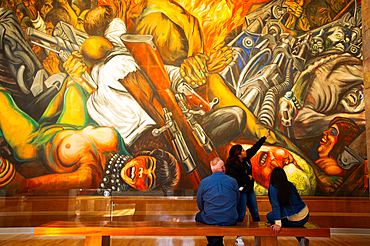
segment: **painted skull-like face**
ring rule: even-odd
[[[350,43],[351,37],[350,33],[348,29],[340,26],[334,26],[327,31],[327,33],[325,41],[325,50],[337,50],[344,51],[349,47]]]
[[[266,146],[262,146],[258,153],[251,159],[252,165],[252,174],[255,180],[264,187],[268,188],[270,176],[272,171],[275,167],[279,167],[283,168],[286,164],[287,165],[291,163],[295,163],[294,158],[288,151],[280,147]]]
[[[310,51],[312,56],[315,56],[323,52],[324,48],[324,42],[322,38],[320,37],[313,37],[310,43]]]
[[[149,156],[138,156],[131,160],[127,163],[125,165],[122,169],[120,174],[123,181],[132,187],[138,190],[143,191],[149,190],[155,187],[156,183],[156,177],[155,173],[156,165],[156,158]]]
[[[343,112],[348,113],[356,113],[363,112],[365,109],[364,87],[362,84],[358,84],[360,85],[351,88],[343,97],[339,104],[343,107]]]

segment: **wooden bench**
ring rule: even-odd
[[[36,227],[54,221],[99,221],[110,220],[111,214],[114,221],[150,221],[175,221],[192,222],[199,211],[196,202],[196,197],[192,196],[179,196],[175,197],[167,196],[137,196],[137,194],[132,194],[128,190],[129,196],[117,196],[111,199],[104,198],[103,196],[79,196],[75,195],[65,196],[45,196],[41,197],[35,196],[0,197],[0,227],[4,228],[11,227]],[[319,197],[302,197],[309,208],[310,212],[310,217],[309,222],[314,222],[324,227],[335,228],[370,229],[370,197]],[[266,221],[266,214],[272,210],[267,196],[257,196],[259,214],[262,221]],[[107,206],[113,201],[115,211],[111,212],[111,206]],[[245,218],[246,222],[253,220],[250,215]]]
[[[159,221],[104,221],[81,222],[55,221],[34,228],[34,237],[53,236],[85,236],[85,246],[105,246],[110,245],[110,236],[261,236],[261,246],[278,246],[278,236],[291,237],[330,237],[330,229],[321,227],[315,223],[308,223],[303,227],[283,227],[279,234],[274,234],[271,228],[265,225],[264,222],[241,222],[234,226],[222,226],[208,225],[198,222],[181,222]]]

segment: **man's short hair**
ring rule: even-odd
[[[114,19],[116,14],[114,10],[111,6],[107,5],[100,5],[88,11],[88,12],[85,17],[85,18],[84,26],[85,32],[91,36],[104,36],[104,33],[110,22]]]
[[[66,9],[59,7],[61,8],[54,8],[48,12],[45,18],[45,22],[51,22],[54,27],[55,27],[58,22],[61,21],[71,24],[71,18],[69,14]]]
[[[210,166],[211,164],[211,169],[212,171],[217,169],[221,169],[222,167],[223,165],[224,167],[224,163],[221,158],[217,157],[216,157],[211,161]]]
[[[157,160],[155,172],[156,176],[156,189],[160,189],[165,192],[175,190],[180,182],[180,178],[181,174],[180,167],[175,157],[170,153],[161,149],[155,149],[152,151],[142,151],[138,153],[135,157],[144,155],[153,157]]]

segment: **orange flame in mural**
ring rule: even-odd
[[[176,0],[175,2],[179,3],[184,9],[197,18],[202,27],[204,36],[204,47],[207,54],[213,49],[219,48],[224,45],[224,39],[231,30],[242,24],[243,24],[244,18],[249,12],[252,5],[264,3],[271,0],[222,0],[218,1],[212,0]],[[98,0],[98,4],[102,5],[106,4],[114,6],[114,0]],[[135,5],[143,0],[131,0],[131,6]]]
[[[270,0],[223,0],[219,1],[209,0],[177,0],[177,2],[185,8],[189,12],[196,17],[197,17],[203,29],[204,39],[204,45],[206,54],[213,49],[218,48],[224,44],[224,39],[228,33],[239,25],[243,24],[244,18],[248,13],[252,5],[266,2]]]

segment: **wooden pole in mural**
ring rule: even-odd
[[[177,102],[176,97],[170,88],[171,83],[167,74],[161,57],[152,39],[152,35],[134,35],[126,34],[121,36],[122,40],[135,59],[141,69],[147,77],[147,81],[157,94],[161,103],[166,124],[165,126],[153,133],[153,135],[158,134],[162,131],[167,129],[171,132],[172,138],[172,144],[174,149],[182,163],[183,177],[186,176],[198,185],[202,177],[212,174],[209,163],[212,159],[218,156],[217,152],[213,148],[212,152],[205,150],[198,142],[194,135],[194,131],[188,124]],[[199,188],[193,186],[185,188]],[[144,110],[147,107],[143,105]]]

